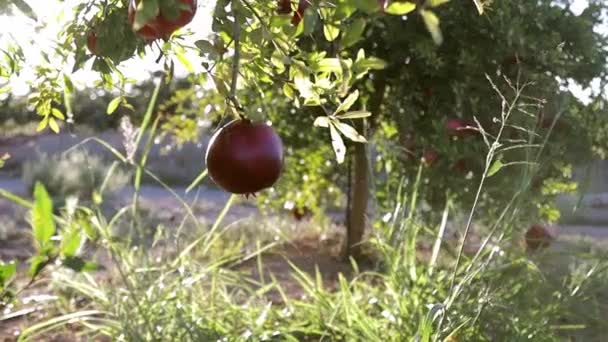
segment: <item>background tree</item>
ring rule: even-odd
[[[385,177],[374,177],[370,170],[391,174],[388,183],[403,177],[414,180],[421,158],[426,155],[424,177],[430,180],[424,190],[425,200],[434,208],[442,207],[449,196],[455,203],[470,204],[475,194],[470,185],[481,175],[487,161],[479,158],[491,147],[487,143],[500,127],[495,120],[502,102],[486,78],[487,74],[505,94],[510,88],[504,77],[514,85],[532,82],[530,108],[516,116],[505,133],[508,148],[498,152],[496,168],[521,180],[521,188],[533,184],[538,195],[554,194],[573,187],[564,181],[569,178],[570,164],[590,158],[578,152],[578,145],[594,142],[597,153],[603,150],[601,135],[596,128],[604,126],[602,96],[597,96],[590,107],[580,102],[563,87],[573,81],[587,88],[593,80],[605,81],[606,39],[593,29],[600,23],[606,5],[596,0],[578,17],[568,10],[569,0],[495,4],[481,17],[468,2],[429,1],[421,2],[394,1],[384,2],[345,0],[336,1],[262,2],[219,0],[213,16],[213,35],[196,43],[196,48],[205,60],[203,73],[189,75],[190,81],[205,90],[204,99],[186,89],[170,99],[163,111],[170,114],[171,107],[189,103],[191,114],[179,119],[166,115],[165,131],[182,135],[179,141],[195,138],[193,122],[203,117],[218,122],[238,112],[254,119],[271,119],[288,142],[291,164],[298,163],[306,167],[288,167],[284,182],[277,185],[290,202],[314,207],[318,204],[311,190],[304,197],[299,189],[316,171],[333,177],[315,177],[318,190],[333,191],[325,203],[335,203],[341,190],[351,192],[348,220],[348,252],[357,256],[366,225],[371,189],[386,189]],[[85,0],[76,8],[75,19],[66,26],[55,53],[78,71],[87,59],[94,58],[93,68],[101,73],[100,87],[122,92],[112,106],[124,110],[133,106],[123,90],[129,82],[115,66],[135,54],[156,53],[170,74],[175,62],[189,65],[183,51],[195,47],[183,45],[179,31],[162,43],[145,41],[135,33],[127,18],[127,0],[110,0],[103,4]],[[46,66],[38,68],[39,77],[29,100],[42,118],[41,127],[59,128],[56,122],[72,115],[70,75],[61,67]],[[136,22],[159,14],[162,9],[180,5],[178,0],[142,0],[137,7]],[[550,197],[529,197],[530,205],[526,216],[556,220]],[[512,186],[503,176],[500,181],[491,178],[484,202],[502,201],[502,188]],[[86,48],[89,32],[95,32],[98,48],[93,52]],[[348,181],[346,165],[341,162],[352,158],[352,182]],[[534,159],[541,144],[548,164]],[[328,160],[329,140],[337,162]],[[551,130],[552,138],[543,145],[543,136]],[[280,193],[270,194],[276,204]],[[372,195],[382,201],[382,191]]]

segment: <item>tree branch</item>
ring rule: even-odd
[[[238,20],[238,3],[237,5],[238,0],[232,0],[231,4],[231,8],[233,16],[234,21],[233,32],[234,48],[234,52],[232,68],[232,77],[229,96],[228,95],[228,100],[231,102],[234,109],[241,119],[246,119],[242,113],[243,109],[238,100],[236,96],[237,86],[239,73],[240,59],[240,28]]]

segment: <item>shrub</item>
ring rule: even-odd
[[[41,155],[39,159],[26,162],[23,168],[23,179],[30,195],[33,191],[34,185],[38,181],[45,185],[49,193],[56,202],[61,203],[68,197],[75,197],[87,201],[93,199],[93,195],[103,189],[103,194],[110,194],[125,186],[130,181],[130,174],[119,168],[115,168],[111,176],[107,177],[112,165],[100,157],[89,153],[89,151],[79,149],[56,155]]]

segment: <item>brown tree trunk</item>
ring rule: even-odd
[[[369,196],[369,183],[368,160],[366,144],[358,143],[354,145],[354,162],[353,160],[354,171],[352,187],[352,197],[350,205],[349,222],[347,229],[347,243],[348,255],[358,259],[361,257],[361,244],[365,231],[367,215],[366,215]]]
[[[369,173],[369,162],[367,145],[362,143],[354,143],[354,156],[353,164],[354,172],[352,186],[352,196],[350,204],[347,227],[347,236],[346,257],[351,256],[357,260],[361,259],[362,255],[361,245],[367,224],[367,211],[370,193],[371,176]],[[373,130],[377,124],[380,108],[385,94],[386,84],[384,77],[379,77],[374,82],[374,93],[371,98],[369,104],[369,109],[372,115],[369,119],[369,132],[366,132],[364,123],[362,121],[358,126],[358,131],[363,135],[369,138],[373,134]]]

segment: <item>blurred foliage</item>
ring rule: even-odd
[[[485,9],[482,17],[465,2],[428,2],[419,4],[418,12],[408,3],[382,6],[355,1],[336,1],[334,8],[313,2],[300,13],[302,20],[293,25],[294,7],[285,14],[277,13],[276,3],[240,1],[234,9],[230,1],[221,0],[214,12],[212,36],[195,44],[203,58],[205,71],[174,82],[163,91],[158,109],[161,131],[178,145],[198,139],[203,127],[215,128],[235,114],[230,100],[235,94],[245,115],[254,119],[271,121],[286,142],[288,168],[274,192],[263,193],[259,202],[279,206],[292,203],[316,209],[339,200],[338,194],[346,191],[348,168],[339,161],[349,159],[350,139],[362,139],[352,128],[362,133],[361,119],[341,119],[339,111],[365,111],[374,98],[382,95],[380,111],[365,119],[370,149],[374,154],[369,170],[374,170],[377,205],[384,206],[383,199],[391,196],[383,190],[403,178],[413,180],[424,152],[433,150],[437,159],[423,170],[425,202],[435,209],[442,208],[448,196],[466,208],[472,203],[476,185],[484,170],[489,147],[481,134],[454,134],[444,127],[449,119],[460,119],[475,127],[477,119],[490,143],[501,126],[499,118],[504,114],[503,99],[516,106],[499,143],[505,148],[494,157],[500,161],[500,177],[489,177],[480,205],[491,218],[510,196],[503,190],[533,188],[524,213],[530,219],[556,220],[557,216],[551,203],[556,192],[575,189],[568,173],[563,170],[605,154],[605,98],[595,93],[589,106],[572,95],[565,87],[572,82],[588,89],[592,81],[603,85],[606,78],[606,38],[593,29],[601,23],[607,4],[594,0],[578,17],[569,10],[570,1],[502,2],[477,2]],[[76,124],[88,124],[99,130],[116,126],[120,117],[127,114],[138,124],[153,86],[151,82],[138,85],[123,77],[115,66],[127,57],[158,49],[169,72],[174,59],[184,62],[182,41],[178,35],[160,45],[146,47],[146,42],[132,33],[126,20],[126,1],[111,0],[106,8],[90,0],[75,7],[75,19],[64,28],[56,53],[74,61],[74,70],[83,67],[86,59],[95,58],[93,66],[102,76],[93,89],[71,92],[68,74],[51,66],[40,66],[37,70],[41,77],[27,103],[6,98],[1,112],[8,118],[25,111],[29,120],[36,113],[49,123],[71,114]],[[232,90],[233,61],[230,49],[235,46],[235,9],[239,26],[240,64],[237,88]],[[94,57],[86,47],[87,33],[94,29],[101,53]],[[328,130],[312,124],[322,117]],[[330,139],[337,157],[336,164],[328,148]],[[442,20],[433,25],[431,10]],[[65,100],[64,91],[70,92],[70,106]],[[519,99],[516,90],[526,85]],[[486,74],[496,85],[496,89],[487,81]],[[155,6],[148,0],[143,6]]]
[[[52,156],[42,155],[37,159],[27,161],[23,167],[23,178],[29,193],[33,193],[35,184],[40,183],[44,185],[51,197],[55,200],[58,207],[63,205],[69,197],[74,197],[84,202],[99,201],[98,196],[109,195],[123,187],[130,182],[131,176],[128,172],[121,170],[114,170],[110,177],[106,180],[111,164],[100,157],[92,154],[82,149],[77,149],[65,154],[57,154]],[[103,193],[100,193],[102,185],[104,184]]]

